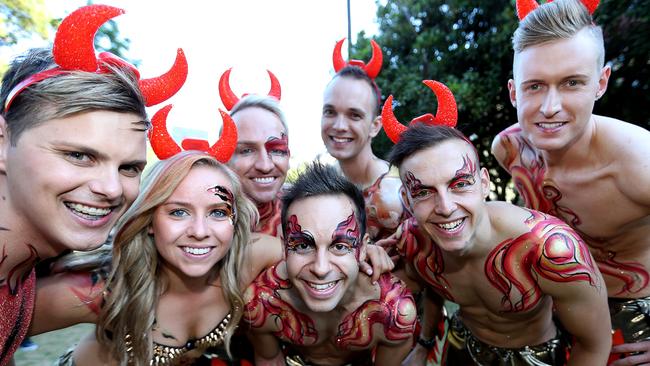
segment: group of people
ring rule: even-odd
[[[222,138],[211,146],[194,142],[171,147],[166,131],[150,127],[144,107],[161,103],[181,88],[187,69],[181,50],[172,70],[158,79],[141,80],[136,68],[110,54],[95,55],[94,47],[81,58],[83,42],[65,43],[66,29],[94,28],[122,11],[97,4],[82,8],[62,21],[52,50],[32,50],[12,63],[2,80],[0,115],[0,235],[3,255],[0,264],[0,365],[12,364],[12,355],[26,337],[84,322],[97,324],[95,329],[58,360],[63,365],[131,364],[280,365],[650,365],[650,168],[650,132],[626,122],[592,114],[594,102],[605,93],[611,70],[604,62],[603,34],[590,15],[595,6],[576,0],[557,0],[538,6],[519,6],[521,22],[513,37],[513,77],[507,84],[519,121],[495,137],[491,152],[509,173],[525,206],[487,200],[491,181],[472,142],[456,128],[456,105],[452,94],[441,82],[424,81],[438,95],[438,113],[414,118],[409,127],[399,123],[392,113],[391,96],[381,108],[381,93],[375,83],[379,46],[368,65],[355,59],[343,66],[335,56],[336,74],[324,90],[321,126],[322,141],[337,164],[311,162],[290,185],[285,182],[289,166],[289,128],[279,103],[279,88],[268,96],[250,95],[234,99],[220,87],[226,108]],[[395,143],[386,161],[374,155],[370,143],[382,127]],[[146,161],[147,130],[150,142],[170,151],[141,177]],[[37,280],[35,267],[48,266]]]

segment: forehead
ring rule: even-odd
[[[476,155],[472,147],[467,142],[457,139],[451,139],[443,142],[435,146],[421,150],[405,159],[400,167],[400,175],[403,179],[407,171],[412,173],[426,185],[430,185],[442,183],[446,183],[455,176],[457,171],[462,168],[465,162],[463,158],[467,156],[476,163]]]
[[[595,39],[586,28],[570,39],[562,39],[528,47],[521,52],[515,55],[515,62],[514,75],[517,80],[523,82],[529,80],[544,80],[564,77],[581,74],[590,75],[598,71],[598,50]]]
[[[263,108],[257,107],[250,107],[239,111],[232,117],[238,129],[238,140],[242,142],[266,142],[270,136],[279,137],[284,133],[286,135],[287,133],[281,121],[277,115]]]
[[[295,214],[303,231],[308,231],[313,234],[316,240],[323,239],[329,243],[332,233],[340,223],[348,218],[354,212],[353,204],[350,199],[343,195],[324,195],[299,199],[290,205],[287,212],[287,218]]]
[[[367,82],[361,79],[355,79],[351,77],[335,77],[330,83],[325,90],[323,104],[330,105],[343,109],[350,109],[354,108],[367,111],[373,108],[373,95],[371,87]]]
[[[214,197],[215,201],[222,201],[215,195],[207,190],[217,185],[227,188],[232,193],[232,185],[226,174],[217,168],[209,166],[194,166],[189,172],[169,198],[169,200],[181,200],[186,201],[199,200],[204,203],[207,197]]]
[[[52,119],[44,122],[32,128],[25,130],[18,141],[20,142],[25,140],[39,144],[46,143],[69,144],[81,148],[85,147],[106,155],[112,159],[119,160],[123,159],[128,160],[133,159],[142,160],[146,159],[146,136],[145,125],[141,123],[142,118],[136,114],[130,113],[121,113],[110,111],[92,111],[61,118]]]

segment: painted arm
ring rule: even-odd
[[[104,290],[105,280],[95,273],[91,272],[65,272],[38,279],[37,285],[35,306],[33,320],[30,327],[29,336],[64,328],[81,323],[96,323],[103,300],[102,294]]]
[[[572,229],[561,223],[548,231],[544,237],[544,243],[533,267],[535,272],[539,275],[539,284],[542,292],[548,294],[552,297],[558,318],[566,330],[575,337],[568,365],[602,365],[606,364],[611,346],[611,325],[607,300],[606,286],[585,244]]]
[[[517,151],[517,147],[513,144],[516,140],[512,135],[520,132],[519,124],[514,124],[498,134],[497,134],[492,143],[491,148],[492,153],[498,162],[506,171],[510,172],[510,165],[512,162]]]

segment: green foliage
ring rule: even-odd
[[[48,39],[52,26],[52,19],[47,13],[45,7],[44,0],[0,0],[0,46],[8,46],[16,44],[22,38],[28,38],[35,34],[43,39]]]
[[[436,112],[437,102],[434,93],[421,82],[427,78],[445,83],[455,95],[459,111],[458,128],[474,142],[494,184],[492,197],[501,200],[506,199],[510,177],[497,163],[490,153],[490,145],[495,135],[516,122],[516,113],[509,100],[507,82],[512,76],[512,56],[511,37],[517,26],[514,1],[490,0],[391,0],[378,5],[377,17],[379,25],[379,35],[375,38],[384,51],[384,65],[376,81],[382,91],[383,99],[392,94],[395,101],[393,106],[396,117],[405,124],[421,114]],[[596,113],[619,118],[648,127],[648,114],[640,106],[649,104],[648,81],[648,57],[650,45],[643,39],[649,35],[650,0],[602,0],[594,18],[604,29],[607,52],[606,58],[613,61],[614,69],[609,89],[604,98],[597,103]],[[355,59],[368,60],[371,52],[369,42],[364,33],[360,33],[358,42],[352,53]],[[393,145],[382,132],[373,142],[373,150],[380,156],[384,156]],[[516,198],[508,196],[509,201]]]

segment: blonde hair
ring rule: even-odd
[[[604,64],[605,51],[602,30],[599,26],[595,25],[591,16],[585,5],[578,0],[558,0],[551,2],[547,2],[528,14],[520,23],[514,34],[512,41],[515,56],[529,47],[562,39],[570,39],[584,29],[588,29],[588,34],[592,37],[598,53],[597,58],[597,67],[602,68]]]
[[[232,185],[232,191],[235,201],[236,218],[231,248],[215,268],[215,274],[219,274],[224,296],[231,310],[231,320],[226,328],[227,334],[224,343],[229,355],[230,339],[243,313],[243,304],[239,271],[242,267],[245,249],[250,237],[251,227],[257,222],[258,214],[254,204],[243,195],[237,175],[210,155],[196,151],[186,151],[155,164],[144,180],[140,194],[132,206],[118,222],[113,248],[113,268],[108,280],[108,290],[96,330],[98,340],[120,364],[149,365],[152,355],[153,343],[151,332],[155,319],[155,310],[159,297],[165,288],[165,282],[159,280],[160,270],[158,255],[153,239],[148,233],[154,211],[169,198],[193,167],[200,166],[213,167],[227,175]],[[127,349],[124,340],[129,335],[131,349]]]

